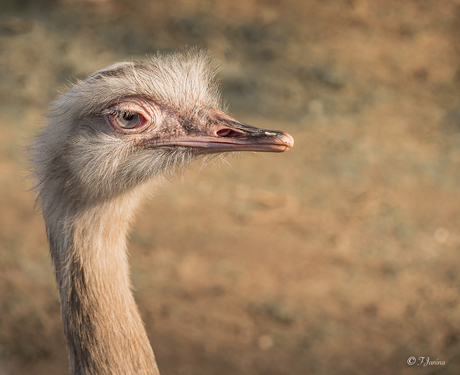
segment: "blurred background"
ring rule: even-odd
[[[187,45],[207,48],[222,66],[219,78],[225,87],[223,93],[234,117],[256,126],[287,131],[296,138],[296,146],[286,154],[247,154],[201,169],[199,164],[158,193],[142,212],[129,239],[134,290],[162,374],[192,375],[371,374],[458,374],[460,370],[460,227],[460,0],[344,0],[328,1],[262,0],[202,1],[194,0],[145,1],[111,0],[0,0],[0,374],[66,374],[68,366],[56,288],[42,218],[34,203],[21,149],[41,122],[47,104],[76,80],[119,60],[142,59],[159,51],[168,52]],[[410,355],[444,361],[445,365],[410,366],[405,362]]]

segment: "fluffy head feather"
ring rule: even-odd
[[[132,142],[127,142],[117,134],[106,131],[97,124],[101,122],[103,112],[113,104],[130,97],[142,97],[152,100],[171,111],[179,111],[183,114],[196,115],[203,107],[220,109],[222,105],[218,85],[215,80],[216,65],[212,63],[208,53],[201,51],[189,51],[167,55],[157,55],[144,62],[123,62],[112,65],[93,74],[85,80],[78,83],[51,105],[52,112],[47,114],[48,123],[31,147],[31,157],[41,204],[47,195],[55,196],[60,192],[84,200],[93,197],[108,196],[161,172],[176,168],[189,162],[191,158],[190,150],[176,148],[172,149],[164,148],[155,152],[143,153],[138,151]]]

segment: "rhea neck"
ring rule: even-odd
[[[45,215],[51,252],[55,267],[61,302],[61,309],[72,374],[108,374],[159,374],[154,355],[131,291],[126,244],[126,235],[143,192],[138,190],[100,202],[90,203],[80,207],[74,205],[64,204],[52,213]]]

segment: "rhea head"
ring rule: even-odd
[[[236,120],[225,113],[218,84],[215,80],[216,67],[205,52],[189,51],[167,55],[157,55],[146,61],[118,63],[98,71],[76,85],[54,103],[53,110],[49,115],[49,124],[38,138],[32,150],[35,167],[39,182],[39,197],[51,190],[56,194],[80,201],[110,197],[166,171],[183,167],[199,156],[237,151],[251,151],[282,152],[293,147],[293,138],[287,133],[256,128]]]

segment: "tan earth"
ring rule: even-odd
[[[286,0],[178,1],[72,1],[2,0],[0,4],[0,323],[0,374],[66,374],[68,367],[57,294],[42,218],[29,189],[23,147],[40,123],[47,104],[74,81],[119,60],[140,59],[159,50],[165,52],[187,45],[206,47],[223,66],[219,77],[234,117],[256,126],[287,131],[297,140],[294,149],[284,154],[243,154],[202,168],[198,164],[183,176],[162,189],[139,216],[130,240],[132,275],[136,297],[163,375],[441,374],[460,374],[460,0],[373,0],[301,1]],[[418,357],[430,357],[431,364],[421,366]],[[417,357],[415,366],[406,364],[410,356]]]

